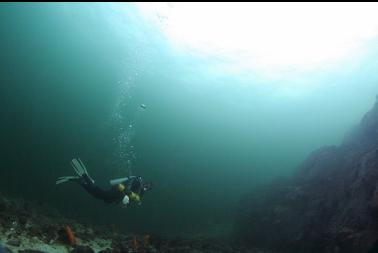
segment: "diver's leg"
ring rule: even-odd
[[[98,199],[100,199],[107,203],[109,203],[113,201],[113,195],[111,190],[104,190],[94,184],[90,178],[88,178],[84,175],[79,183],[86,191],[94,197]]]

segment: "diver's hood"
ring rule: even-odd
[[[127,181],[128,181],[129,178],[127,177],[123,177],[125,178],[121,178],[110,180],[110,183],[112,186],[123,183]]]

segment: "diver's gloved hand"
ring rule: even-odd
[[[122,201],[122,207],[125,208],[128,206],[129,202],[129,197],[126,195],[125,195]]]

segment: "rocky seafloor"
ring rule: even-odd
[[[271,251],[265,251],[253,248],[247,248],[237,243],[227,243],[220,240],[210,239],[166,238],[156,235],[124,234],[116,231],[110,227],[103,227],[91,225],[84,225],[75,220],[64,217],[58,211],[44,205],[19,199],[11,199],[0,195],[0,253],[58,253],[62,252],[81,253],[157,253],[161,252],[172,253],[176,252],[189,253],[213,253],[217,252],[262,253],[274,253]],[[67,229],[72,232],[70,236]]]

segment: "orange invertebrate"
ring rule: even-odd
[[[72,230],[69,226],[66,226],[65,228],[65,232],[67,236],[68,241],[71,246],[74,246],[76,243],[76,238]]]
[[[139,243],[136,237],[137,236],[133,236],[133,247],[134,251],[137,251],[139,247]]]
[[[147,247],[149,245],[150,235],[145,235],[144,238],[144,246]]]

